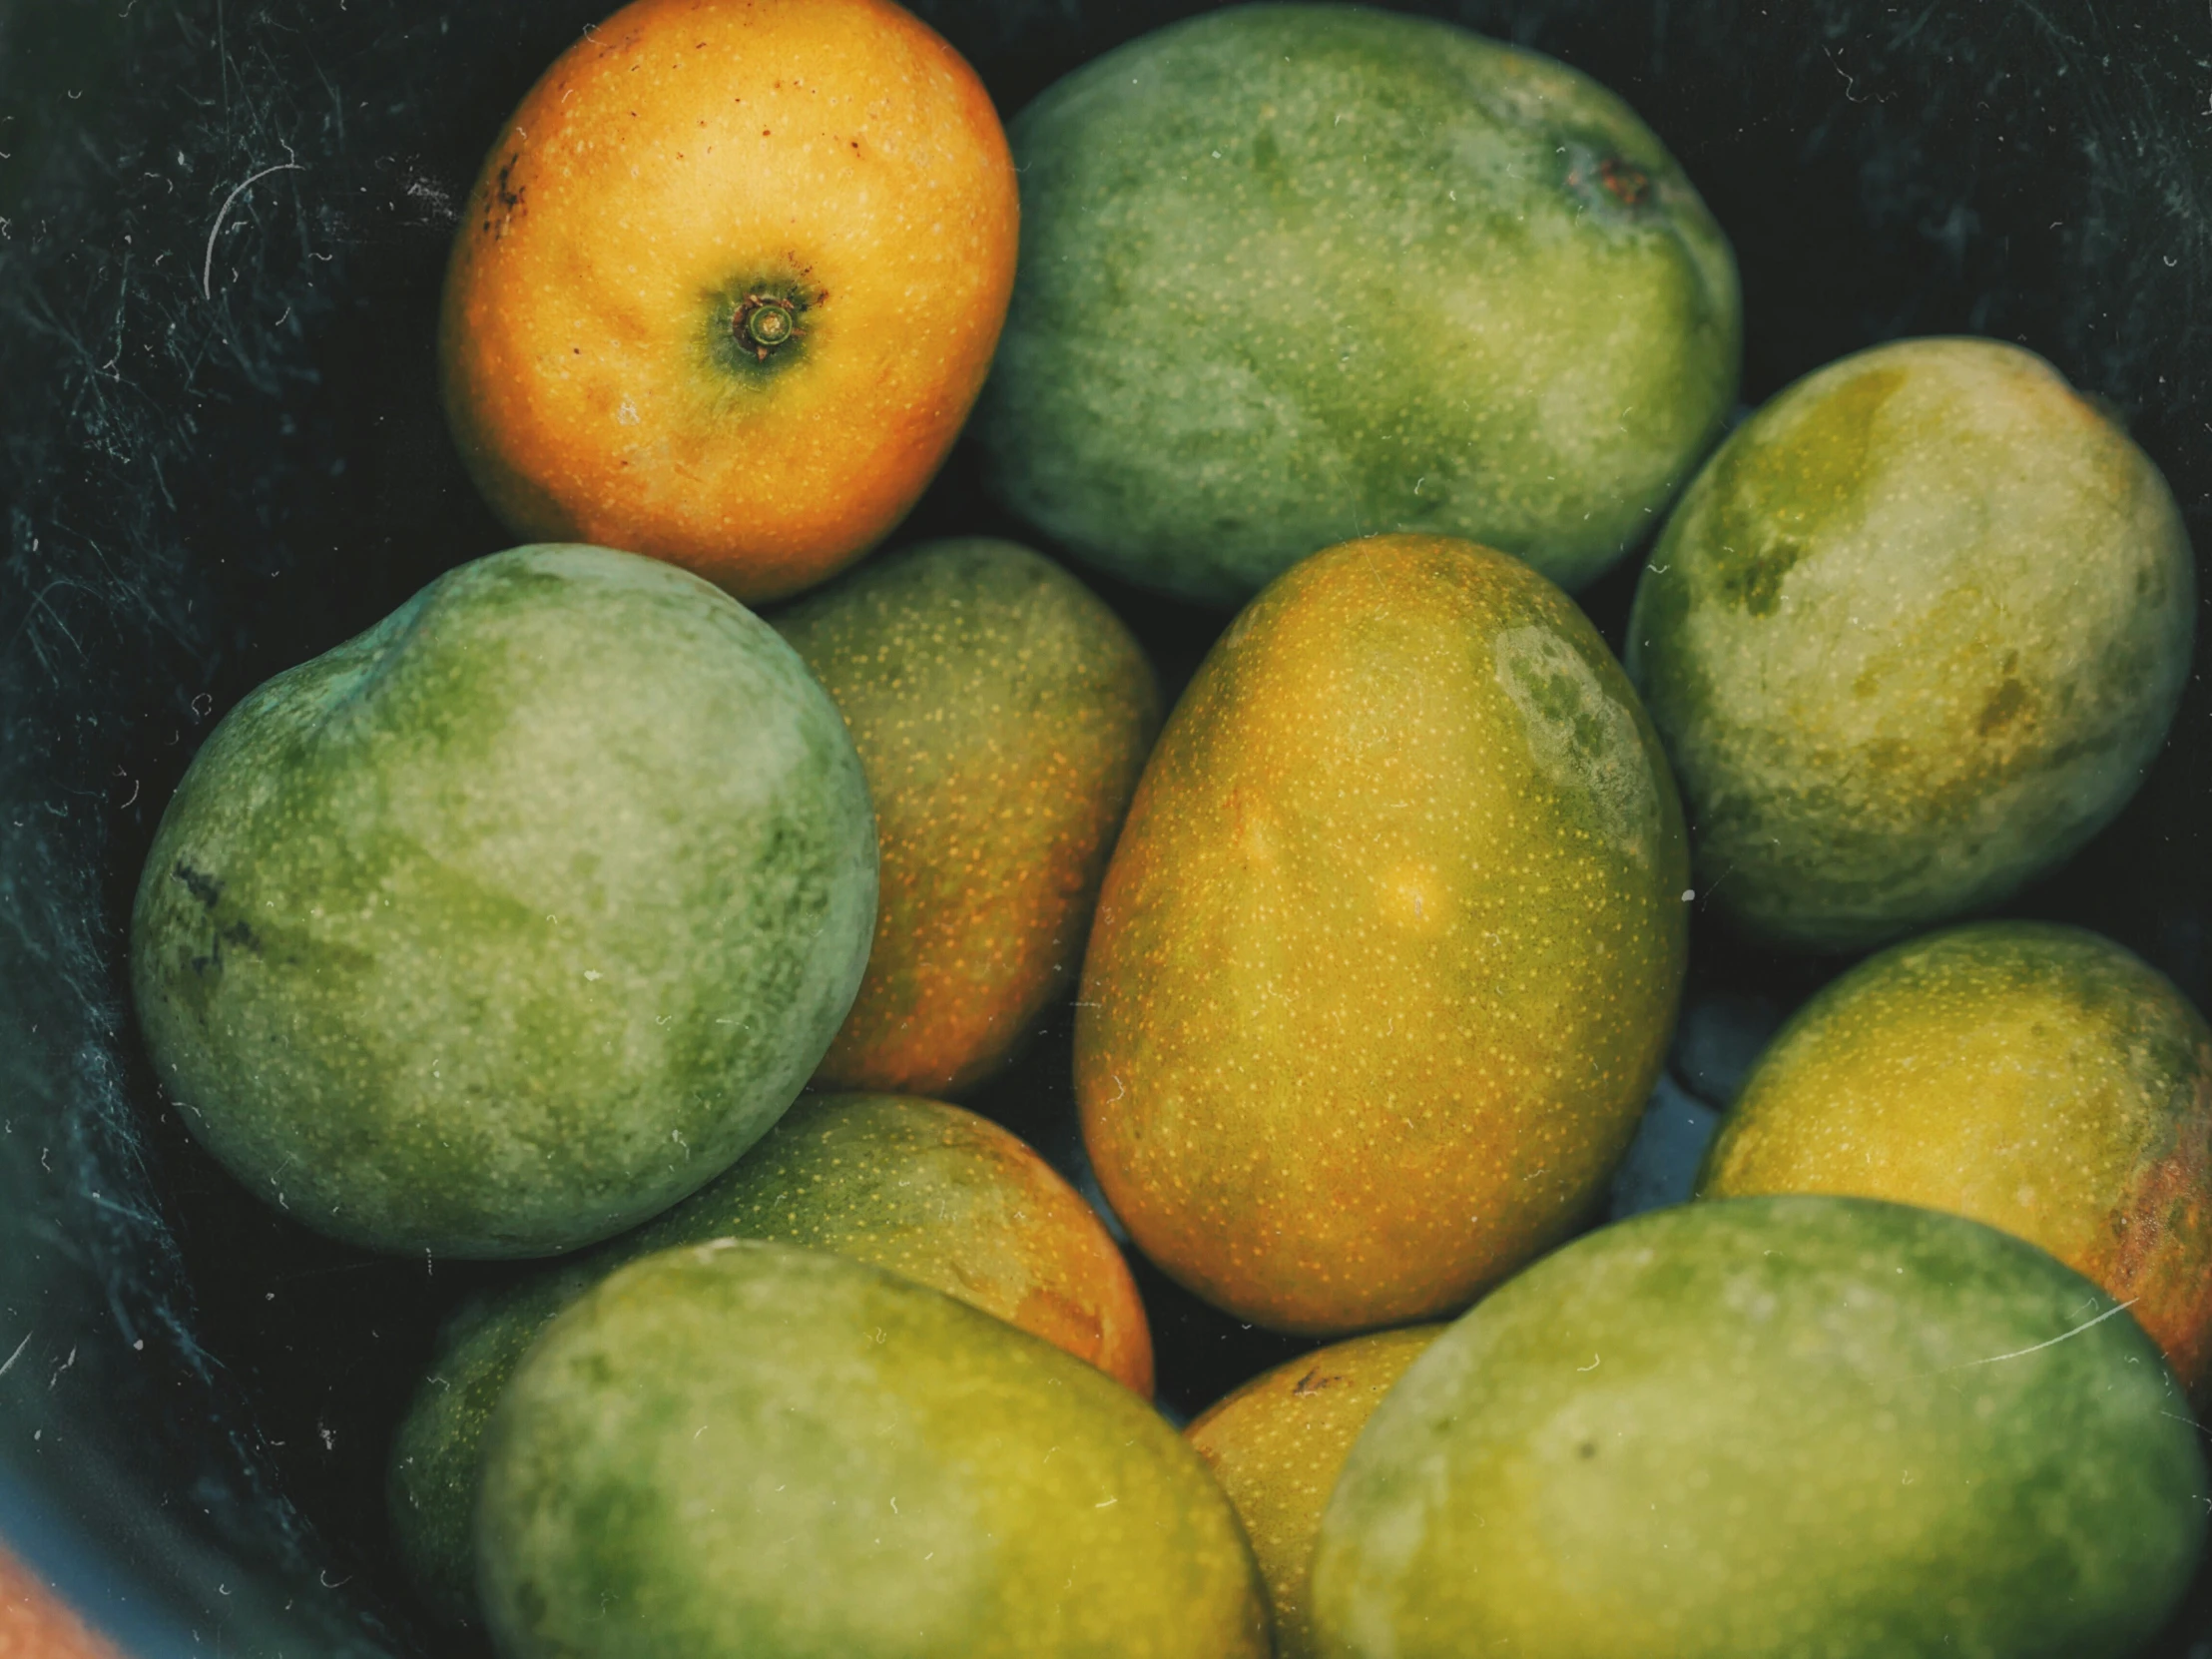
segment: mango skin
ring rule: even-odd
[[[1960,1217],[1865,1200],[1792,1195],[1719,1201],[1650,1212],[1577,1240],[1496,1292],[1437,1341],[1377,1410],[1352,1452],[1324,1519],[1314,1570],[1314,1612],[1327,1658],[1711,1659],[1814,1654],[1837,1659],[2120,1659],[2153,1633],[2183,1594],[2205,1539],[2206,1469],[2182,1396],[2150,1341],[2107,1297],[2034,1247]]]
[[[871,564],[778,615],[773,623],[831,695],[850,729],[876,812],[881,879],[874,942],[856,1000],[818,1071],[818,1087],[959,1095],[1003,1067],[1042,1010],[1075,976],[1103,868],[1160,718],[1158,685],[1140,646],[1105,604],[1053,562],[1012,542],[972,538],[929,542]]]
[[[1260,595],[1215,646],[1176,709],[1148,765],[1103,886],[1076,1013],[1076,1082],[1085,1143],[1104,1194],[1144,1253],[1191,1290],[1242,1319],[1289,1332],[1332,1335],[1451,1313],[1571,1229],[1629,1143],[1664,1054],[1684,975],[1686,855],[1680,814],[1654,733],[1603,642],[1565,595],[1513,558],[1448,538],[1391,536],[1351,543],[1306,560]]]
[[[1006,327],[975,420],[995,495],[1076,555],[1124,579],[1202,603],[1237,606],[1301,556],[1359,535],[1399,530],[1466,537],[1513,553],[1570,590],[1586,584],[1645,536],[1719,434],[1738,387],[1742,326],[1735,260],[1724,235],[1658,138],[1614,95],[1560,63],[1442,23],[1348,6],[1244,5],[1157,30],[1082,67],[1026,107],[1008,129],[1024,192],[1020,258]]]
[[[1789,386],[1729,437],[1684,495],[1640,579],[1624,660],[1664,738],[1693,821],[1699,885],[1749,933],[1793,948],[1861,949],[1999,900],[2072,854],[2121,810],[2159,748],[2188,675],[2196,586],[2188,537],[2164,479],[2136,445],[2037,356],[1999,341],[1935,337],[1897,342],[1844,358]]]
[[[1265,1616],[1249,1552],[1226,1498],[1173,1429],[1130,1391],[1054,1348],[936,1293],[855,1261],[759,1242],[727,1240],[655,1255],[624,1269],[562,1315],[523,1362],[491,1425],[476,1535],[487,1622],[506,1659],[808,1659],[958,1655],[980,1659],[1265,1659]]]
[[[696,1190],[756,1141],[796,1097],[849,1006],[865,957],[875,898],[875,836],[860,768],[837,712],[793,652],[761,621],[702,579],[626,552],[551,544],[496,553],[443,575],[371,630],[257,689],[211,734],[168,807],[142,876],[131,928],[137,1013],[163,1086],[199,1139],[249,1188],[311,1228],[369,1249],[470,1257],[547,1256],[613,1235]]]
[[[1311,1564],[1325,1506],[1356,1438],[1387,1391],[1445,1328],[1429,1325],[1369,1334],[1294,1360],[1242,1385],[1189,1424],[1184,1434],[1228,1492],[1254,1552],[1268,1596],[1275,1659],[1313,1659],[1317,1652],[1310,1608]]]
[[[2035,1243],[2123,1304],[2159,1345],[2184,1387],[2201,1388],[2212,1366],[2212,1027],[2165,977],[2122,948],[2088,931],[2038,922],[1968,924],[1895,946],[1831,982],[1793,1017],[1764,1053],[1708,1152],[1697,1187],[1701,1197],[1790,1192],[1840,1193],[1921,1205],[1967,1216]]]
[[[803,1096],[747,1157],[699,1193],[646,1226],[460,1309],[441,1335],[438,1353],[395,1434],[387,1472],[387,1503],[402,1564],[423,1603],[450,1625],[475,1622],[476,1600],[469,1527],[480,1477],[482,1436],[501,1393],[532,1341],[569,1304],[627,1263],[664,1249],[730,1237],[762,1239],[850,1257],[923,1284],[1061,1347],[1149,1398],[1153,1387],[1152,1349],[1144,1309],[1126,1263],[1090,1207],[1038,1154],[1006,1130],[956,1106],[902,1096]]]

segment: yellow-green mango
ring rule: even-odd
[[[1648,1213],[1580,1238],[1500,1288],[1435,1341],[1369,1419],[1325,1512],[1313,1570],[1313,1612],[1324,1659],[2123,1659],[2159,1627],[2186,1589],[2206,1539],[2207,1470],[2182,1393],[2149,1339],[2103,1293],[2032,1245],[1958,1216],[1871,1200],[1795,1195],[1696,1203]]]
[[[1254,1551],[1268,1598],[1276,1659],[1314,1659],[1316,1648],[1310,1608],[1311,1563],[1324,1509],[1352,1446],[1378,1404],[1444,1328],[1428,1325],[1369,1334],[1293,1360],[1247,1382],[1191,1422],[1184,1432],[1228,1493]]]
[[[1140,646],[1106,604],[1051,560],[1009,541],[968,538],[928,542],[870,564],[782,612],[773,624],[830,694],[849,728],[875,812],[880,858],[874,939],[856,999],[817,1071],[817,1087],[959,1094],[996,1072],[1077,970],[1099,880],[1159,719],[1159,690]]]
[[[851,1259],[755,1241],[724,1240],[647,1257],[603,1282],[550,1326],[516,1374],[490,1426],[475,1537],[487,1625],[507,1659],[1265,1659],[1265,1611],[1250,1554],[1227,1498],[1183,1439],[1138,1396],[1063,1352],[936,1292]]]
[[[1241,1319],[1320,1336],[1427,1318],[1455,1309],[1573,1228],[1631,1139],[1666,1046],[1684,972],[1686,855],[1678,805],[1650,724],[1598,634],[1560,591],[1514,558],[1450,538],[1389,535],[1342,545],[1301,563],[1258,596],[1214,647],[1174,713],[1147,768],[1102,890],[1077,1010],[1076,1081],[1085,1142],[1103,1191],[1139,1246],[1178,1281]]]
[[[1699,888],[1751,933],[1794,947],[1860,949],[1997,901],[2066,858],[2120,811],[2161,744],[2188,672],[2195,606],[2191,547],[2159,470],[2105,414],[2032,353],[1991,339],[1906,339],[1843,358],[1786,388],[1729,437],[1685,493],[1640,579],[1625,660],[1665,741],[1693,821]]]
[[[510,1377],[533,1340],[564,1307],[625,1264],[658,1250],[725,1237],[759,1238],[848,1256],[915,1280],[1053,1343],[1150,1397],[1154,1360],[1145,1313],[1125,1260],[1087,1203],[1033,1150],[1005,1129],[959,1107],[907,1096],[803,1096],[755,1150],[707,1188],[646,1226],[457,1311],[395,1436],[387,1466],[387,1503],[402,1564],[423,1603],[448,1624],[473,1622],[476,1600],[467,1529],[479,1479],[482,1433]]]
[[[1800,1010],[1766,1050],[1708,1152],[1698,1185],[1702,1197],[1813,1191],[1887,1199],[1957,1212],[2032,1241],[2130,1307],[2186,1385],[2201,1385],[2212,1366],[2212,1028],[2165,977],[2116,944],[2080,929],[2024,921],[1965,925],[1894,946],[1833,981]]]

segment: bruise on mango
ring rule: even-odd
[[[1829,951],[1862,948],[2000,899],[2071,854],[2122,808],[2161,742],[2187,671],[2194,618],[2194,577],[2187,537],[2163,478],[2129,438],[2034,355],[1991,340],[1899,341],[1835,363],[1788,388],[1734,432],[1683,496],[1638,584],[1625,661],[1662,735],[1693,819],[1699,887],[1749,931],[1776,942]]]
[[[2167,979],[2121,947],[2085,930],[2037,923],[1988,923],[1958,927],[1894,946],[1831,983],[1798,1013],[1765,1053],[1707,1155],[1701,1196],[1818,1192],[1886,1199],[1956,1212],[2034,1242],[2124,1304],[2162,1348],[2181,1382],[2201,1391],[2212,1369],[2212,1029]]]
[[[1392,535],[1347,544],[1307,560],[1268,589],[1217,644],[1162,734],[1108,870],[1077,1007],[1077,1085],[1086,1143],[1105,1194],[1141,1248],[1177,1280],[1243,1320],[1325,1335],[1429,1317],[1458,1307],[1571,1228],[1627,1144],[1665,1047],[1683,972],[1685,856],[1679,811],[1650,727],[1600,639],[1562,594],[1515,559],[1449,538]]]
[[[1050,560],[1010,542],[976,538],[929,542],[864,568],[780,614],[774,624],[830,692],[850,729],[877,816],[880,891],[870,959],[853,1005],[817,1073],[819,1086],[956,1095],[978,1084],[1011,1058],[1039,1012],[1075,975],[1099,880],[1159,718],[1157,685],[1142,649],[1105,604]]]

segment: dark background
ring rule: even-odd
[[[500,1270],[369,1258],[305,1234],[243,1195],[167,1116],[131,1029],[122,964],[128,901],[159,812],[201,737],[248,688],[375,621],[437,572],[509,541],[468,489],[434,403],[431,319],[453,214],[501,117],[603,4],[588,0],[0,0],[0,1534],[143,1653],[429,1652],[394,1585],[380,1511],[383,1442],[453,1297]],[[2194,0],[1477,0],[1422,8],[1559,56],[1623,93],[1677,153],[1735,242],[1744,276],[1749,403],[1837,355],[1895,335],[1964,331],[2022,341],[2118,408],[2174,486],[2200,551],[2212,538],[2212,15]],[[2197,680],[2159,766],[2126,816],[2061,874],[2007,908],[2096,926],[2140,951],[2205,1003],[2212,699]],[[941,0],[916,7],[977,65],[1006,115],[1088,56],[1197,6],[1069,0]],[[1186,1413],[1299,1347],[1211,1314],[1139,1263],[1160,1349],[1163,1402]],[[1690,1006],[1750,1007],[1771,1021],[1836,967],[1749,951],[1699,916]],[[973,1101],[1075,1167],[1064,1005],[1014,1072]],[[1107,586],[1175,691],[1224,620]],[[963,448],[895,540],[950,531],[1020,532],[980,498]],[[1616,644],[1637,560],[1582,598]],[[2203,1594],[2159,1653],[2212,1654]],[[1677,1080],[1712,1094],[1710,1069],[1682,1058]]]

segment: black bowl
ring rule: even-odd
[[[370,1258],[307,1235],[250,1198],[200,1152],[165,1106],[135,1038],[123,961],[129,897],[161,807],[210,724],[255,683],[360,630],[438,572],[509,541],[473,495],[448,444],[434,396],[431,321],[453,213],[500,118],[605,0],[0,0],[0,1538],[134,1655],[435,1652],[395,1583],[380,1505],[384,1441],[451,1300],[500,1269]],[[1473,0],[1425,9],[1563,57],[1628,97],[1682,159],[1737,245],[1748,316],[1747,401],[1842,353],[1901,334],[1971,331],[2024,342],[2117,407],[2174,485],[2199,549],[2212,548],[2212,20],[2196,0]],[[2167,752],[2127,815],[2067,869],[2009,908],[2098,926],[2207,999],[2209,696],[2195,684]],[[1172,0],[939,0],[918,8],[970,58],[1007,112],[1095,53],[1195,7]],[[1168,1407],[1188,1412],[1296,1346],[1223,1320],[1145,1270]],[[1073,1163],[1064,1007],[983,1106]],[[1755,993],[1780,1008],[1834,967],[1769,958],[1701,929],[1692,996]],[[1117,589],[1109,591],[1177,687],[1223,619]],[[960,450],[900,534],[1009,530]],[[1617,642],[1635,561],[1584,598]],[[2203,1595],[2155,1652],[2212,1654]]]

